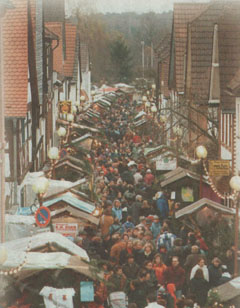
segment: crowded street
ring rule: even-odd
[[[240,308],[240,259],[239,218],[240,182],[240,103],[239,97],[240,75],[240,1],[211,1],[149,1],[149,5],[132,0],[131,4],[109,0],[0,0],[0,244],[0,308],[233,308]]]

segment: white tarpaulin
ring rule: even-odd
[[[68,239],[60,234],[52,232],[45,232],[47,233],[42,233],[34,235],[31,237],[27,237],[7,242],[1,245],[5,247],[7,251],[17,251],[17,254],[22,251],[26,251],[28,245],[31,240],[31,250],[35,250],[42,247],[46,246],[48,244],[52,245],[56,247],[59,247],[59,251],[64,250],[62,251],[67,251],[69,254],[74,255],[80,256],[82,258],[88,261],[89,261],[89,258],[87,253],[85,250],[78,246]]]
[[[69,262],[71,255],[63,252],[42,253],[38,252],[20,252],[16,253],[16,251],[10,250],[8,250],[7,259],[3,264],[3,269],[6,268],[15,268],[19,266],[24,260],[25,256],[27,256],[26,263],[23,268],[23,269],[32,270],[55,269],[65,268]]]

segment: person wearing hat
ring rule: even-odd
[[[151,186],[153,183],[155,178],[150,169],[147,169],[146,174],[144,177],[144,181],[147,186]]]
[[[156,215],[153,216],[153,221],[151,226],[150,229],[151,233],[152,231],[153,237],[155,239],[159,236],[162,226],[160,222],[159,217]]]

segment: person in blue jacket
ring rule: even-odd
[[[167,200],[165,197],[163,192],[157,192],[155,196],[156,202],[156,207],[157,213],[161,221],[162,221],[167,218],[168,218],[169,214],[169,208]]]

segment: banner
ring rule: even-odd
[[[55,223],[53,224],[54,232],[59,233],[66,237],[76,238],[75,237],[77,236],[78,232],[78,224],[76,223]]]

